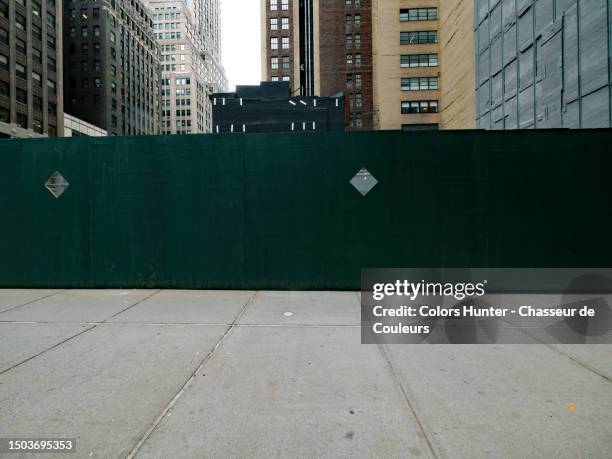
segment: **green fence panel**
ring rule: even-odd
[[[478,131],[249,134],[220,135],[8,140],[0,141],[0,172],[3,186],[0,195],[0,287],[126,287],[262,289],[359,289],[361,267],[610,267],[612,263],[611,223],[612,199],[608,176],[612,170],[612,130]],[[379,182],[366,197],[357,192],[348,181],[364,166]],[[71,185],[58,200],[44,188],[44,182],[58,170]]]

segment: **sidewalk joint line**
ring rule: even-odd
[[[24,364],[29,361],[40,356],[45,353],[54,349],[86,332],[88,332],[94,329],[100,325],[105,324],[107,320],[114,317],[114,315],[101,322],[93,323],[93,325],[88,328],[81,330],[77,333],[73,335],[68,337],[61,341],[23,360],[4,370],[0,371],[0,375],[4,374],[13,369]],[[162,290],[159,290],[138,301],[124,310],[125,311],[131,307],[141,303],[145,301]],[[55,293],[59,294],[60,292]]]
[[[215,355],[218,350],[226,339],[236,327],[237,323],[241,318],[254,300],[258,292],[256,290],[243,306],[225,332],[217,341],[211,350],[204,357],[200,363],[187,379],[148,429],[127,455],[126,459],[133,459],[151,435],[189,387],[206,365]]]
[[[64,289],[44,296],[30,301],[25,303],[14,306],[6,310],[0,312],[0,314],[3,314],[7,312],[12,311],[18,308],[29,305],[34,303],[54,296],[64,292],[69,291],[66,289]]]

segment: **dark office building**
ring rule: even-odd
[[[476,59],[477,71],[476,94],[476,127],[486,129],[565,128],[603,128],[612,126],[612,0],[506,0],[502,1],[478,0],[476,15]]]
[[[159,50],[153,34],[153,24],[148,10],[140,0],[121,1],[117,0],[81,1],[76,0],[65,3],[64,16],[64,76],[65,110],[75,116],[108,131],[109,135],[139,135],[156,134],[160,133]]]
[[[62,116],[63,112],[61,86],[62,66],[61,39],[62,35],[61,0],[0,0],[0,137],[17,137],[56,136],[63,131]]]
[[[344,131],[346,118],[344,97],[335,98],[307,97],[291,97],[289,82],[263,82],[258,86],[237,86],[235,93],[218,93],[211,96],[213,111],[213,133],[261,132],[322,131]]]

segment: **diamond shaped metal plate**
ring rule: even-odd
[[[56,199],[60,197],[66,190],[70,185],[68,181],[61,175],[59,171],[55,171],[49,178],[45,183],[45,186],[48,190]]]
[[[354,188],[362,194],[362,196],[365,196],[377,185],[378,181],[366,168],[362,168],[350,181]]]

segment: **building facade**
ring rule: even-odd
[[[567,128],[595,128],[612,127],[612,0],[475,0],[477,5],[475,27],[477,39],[476,54],[477,73],[476,88],[477,99],[475,120],[478,128],[488,129]]]
[[[212,132],[212,114],[209,96],[214,92],[227,91],[227,81],[221,62],[219,19],[220,7],[218,0],[194,0],[187,2],[180,0],[148,0],[153,14],[155,36],[160,46],[161,54],[160,58],[162,75],[161,100],[162,134],[187,134]]]
[[[373,12],[375,85],[374,93],[375,129],[403,129],[407,130],[438,129],[440,125],[440,72],[441,74],[439,0],[376,0]]]
[[[373,122],[372,29],[371,0],[261,0],[262,48],[262,80],[267,81],[289,81],[292,95],[329,97],[340,93],[346,96],[347,106],[347,128],[351,130],[371,129]]]
[[[160,130],[160,97],[159,50],[153,32],[153,24],[148,8],[139,0],[127,2],[116,0],[70,0],[64,10],[64,78],[65,110],[73,115],[105,130],[111,135],[141,135],[158,134]]]
[[[0,0],[0,137],[32,137],[61,135],[63,128],[62,64],[62,2],[58,0]]]
[[[232,93],[216,93],[211,96],[213,111],[214,133],[302,132],[345,131],[345,108],[344,97],[291,96],[290,82],[263,82],[257,86],[237,86],[236,91]]]

